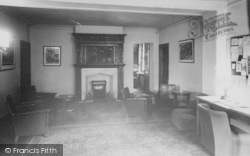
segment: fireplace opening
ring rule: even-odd
[[[106,80],[102,80],[100,81],[92,81],[92,86],[93,96],[93,100],[98,99],[105,99],[106,97]]]

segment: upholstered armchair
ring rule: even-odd
[[[172,94],[172,91],[176,89],[176,85],[174,84],[161,84],[160,87],[159,97],[160,99],[160,103],[165,105],[166,103],[169,107],[173,107],[174,97]]]
[[[210,152],[214,155],[217,156],[245,156],[249,155],[250,151],[250,135],[246,133],[237,133],[231,130],[229,121],[227,113],[222,111],[211,110],[207,104],[198,104],[197,113],[198,111],[198,118],[199,118],[198,122],[199,132],[201,140],[201,144]]]
[[[16,144],[19,138],[19,137],[23,136],[44,135],[44,136],[48,135],[49,131],[48,123],[49,115],[49,110],[47,109],[43,109],[42,107],[43,105],[38,101],[33,101],[33,105],[30,101],[29,105],[25,104],[26,105],[19,104],[19,105],[14,103],[11,96],[9,94],[6,101],[8,106],[9,114],[11,115],[11,119],[14,130],[15,136],[15,142]]]
[[[196,121],[197,115],[196,117],[197,100],[197,96],[203,96],[207,95],[203,93],[193,92],[190,95],[190,99],[188,105],[189,106],[184,107],[176,108],[172,110],[171,117],[172,122],[178,129],[178,130],[182,131],[187,130],[195,130],[197,126],[196,125]]]
[[[130,93],[129,88],[127,87],[123,89],[122,90],[122,94],[124,102],[125,102],[127,115],[129,117],[146,117],[151,114],[152,108],[152,104],[154,103],[154,99],[152,95],[148,94],[138,94]]]

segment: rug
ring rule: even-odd
[[[171,122],[162,121],[154,122],[145,122],[121,124],[100,124],[94,125],[74,126],[70,126],[62,128],[52,128],[49,137],[34,137],[31,143],[34,144],[64,144],[64,152],[63,150],[65,156],[78,156],[82,155],[87,156],[99,155],[104,156],[149,156],[153,155],[172,156],[206,156],[210,155],[200,146],[195,132],[187,131],[189,132],[180,132],[173,126]]]
[[[78,105],[77,110],[70,111],[65,114],[64,112],[60,112],[56,114],[56,122],[52,123],[52,127],[56,126],[73,125],[93,124],[108,123],[122,123],[126,122],[126,114],[125,105],[122,103],[115,100],[109,99],[110,100],[101,101],[87,102],[89,103],[83,102]]]
[[[57,121],[53,123],[51,127],[65,126],[69,126],[90,124],[114,124],[131,122],[148,121],[168,120],[170,118],[165,116],[167,115],[165,114],[170,114],[170,110],[166,111],[162,111],[162,110],[156,112],[154,111],[151,116],[146,117],[148,118],[134,117],[127,117],[125,103],[122,101],[117,101],[114,99],[108,99],[104,101],[103,100],[85,103],[81,103],[76,111],[68,112],[66,117],[65,118],[65,114],[61,113],[62,114],[57,115]],[[164,114],[163,117],[159,117],[160,113]]]

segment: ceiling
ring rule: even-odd
[[[155,28],[159,29],[172,24],[180,21],[191,16],[183,15],[173,15],[159,14],[141,13],[123,12],[101,11],[81,10],[59,9],[54,9],[34,8],[16,7],[12,7],[2,6],[1,8],[17,18],[23,20],[28,24],[33,25],[37,24],[56,25],[78,25],[76,24],[85,25],[91,25],[112,26],[135,27],[144,27]]]
[[[88,1],[90,0],[22,0],[18,1],[2,0],[0,2],[0,9],[30,25],[42,24],[51,25],[89,25],[112,26],[135,27],[147,27],[160,29],[188,18],[191,16],[201,16],[204,12],[217,10],[225,6],[225,0],[177,0],[179,1],[171,0],[108,0],[102,1],[94,0]]]

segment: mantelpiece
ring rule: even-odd
[[[118,86],[117,84],[118,95],[118,99],[122,98],[121,97],[121,92],[120,92],[123,87],[123,68],[125,65],[123,62],[123,46],[125,34],[87,34],[73,33],[74,38],[75,40],[76,60],[76,64],[74,65],[76,70],[76,83],[75,87],[76,91],[76,94],[79,99],[83,99],[82,96],[82,92],[81,83],[83,83],[81,77],[82,76],[81,71],[82,68],[103,68],[104,70],[108,68],[117,68]]]

